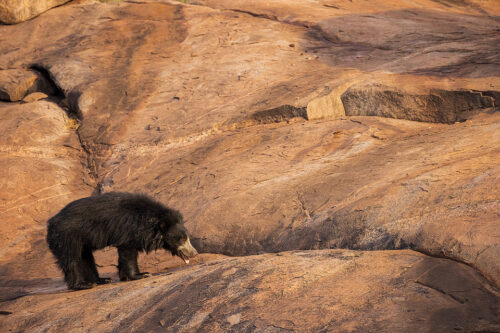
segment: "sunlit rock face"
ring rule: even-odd
[[[0,288],[2,300],[34,294],[1,304],[9,329],[23,331],[57,322],[63,331],[75,326],[98,331],[120,329],[120,322],[140,330],[240,330],[353,331],[451,331],[498,331],[496,289],[500,284],[499,186],[500,78],[498,40],[500,5],[498,1],[231,1],[98,1],[72,1],[18,25],[0,25],[0,212],[3,221],[0,236]],[[117,284],[101,286],[86,292],[66,294],[61,275],[45,243],[46,220],[74,199],[111,191],[142,192],[182,212],[194,247],[204,253],[186,265],[164,252],[140,256],[140,268],[157,275],[141,282],[117,283],[115,250],[95,253],[101,276],[114,278]],[[66,296],[87,305],[88,313],[73,308],[61,311]],[[89,320],[102,303],[101,321]],[[180,307],[167,314],[173,303]]]
[[[0,22],[7,24],[14,24],[22,22],[30,19],[46,11],[51,8],[52,8],[63,4],[71,0],[28,0],[30,1],[22,0],[0,0]]]

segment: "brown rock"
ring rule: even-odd
[[[46,221],[52,214],[53,206],[61,208],[70,200],[89,195],[92,191],[91,182],[82,164],[86,157],[80,146],[77,135],[69,126],[69,121],[64,111],[53,103],[40,101],[27,104],[0,103],[0,127],[2,131],[0,138],[0,167],[2,174],[0,185],[0,213],[3,219],[9,222],[0,235],[0,292],[2,298],[17,294],[30,285],[37,284],[47,277],[59,273],[54,265],[47,265],[52,259],[45,242]],[[27,271],[38,272],[35,274],[27,273]]]
[[[341,98],[346,116],[377,116],[411,120],[416,121],[444,123],[453,123],[457,121],[464,121],[476,112],[480,112],[486,109],[492,110],[500,101],[496,101],[494,97],[483,95],[486,92],[461,90],[453,91],[436,89],[418,94],[411,94],[404,91],[399,88],[380,85],[363,85],[350,88],[342,94]]]
[[[51,95],[56,93],[56,89],[51,82],[46,79],[41,73],[30,70],[14,69],[8,70],[0,70],[0,100],[15,102],[22,100],[26,95],[35,92],[42,92],[46,94]]]
[[[0,70],[0,100],[9,101],[18,101],[24,98],[28,91],[30,91],[38,78],[38,76],[33,71],[19,70]]]
[[[333,91],[342,94],[349,86],[346,82],[362,82],[368,75],[358,69],[389,71],[395,73],[431,73],[443,76],[491,77],[478,81],[471,89],[484,90],[497,81],[498,66],[493,66],[498,52],[490,52],[497,22],[474,10],[474,16],[463,15],[465,9],[455,5],[450,15],[435,9],[425,0],[410,5],[398,3],[380,4],[386,11],[373,14],[381,23],[379,32],[372,23],[369,29],[357,31],[373,20],[358,13],[374,11],[378,6],[364,2],[367,7],[356,7],[345,2],[348,12],[338,12],[328,6],[274,1],[273,6],[250,4],[248,9],[237,9],[246,2],[220,2],[235,9],[222,11],[200,6],[187,6],[161,2],[92,4],[65,6],[53,10],[25,26],[14,26],[8,34],[0,32],[0,40],[7,51],[0,59],[0,67],[18,68],[31,61],[47,69],[66,95],[73,95],[75,105],[88,120],[82,123],[80,131],[83,141],[95,151],[109,149],[109,145],[126,144],[131,137],[135,143],[189,139],[251,118],[254,113],[278,108],[285,105],[302,108]],[[332,32],[327,29],[332,13],[340,17],[332,26],[341,26],[348,37],[341,43],[329,37]],[[405,44],[390,43],[401,32],[398,28],[403,21],[413,22],[404,33]],[[93,24],[85,25],[73,20],[66,23],[66,29],[58,29],[60,18],[72,16]],[[30,48],[19,48],[18,43],[9,39],[9,34],[18,35],[20,40],[31,38]],[[386,36],[383,42],[367,44],[359,36]],[[443,40],[455,34],[461,36],[458,46],[454,40],[444,45]],[[358,22],[346,25],[342,20],[343,14]],[[164,130],[144,132],[147,125]],[[322,118],[323,114],[310,111],[311,118]],[[420,82],[434,80],[424,76],[414,78]],[[326,104],[335,109],[340,104],[336,102]],[[136,109],[145,109],[138,119]],[[464,62],[463,66],[456,65],[459,57]],[[98,169],[105,159],[99,156]],[[429,53],[436,57],[432,62],[429,58]],[[416,8],[421,10],[418,15],[413,12]],[[69,41],[63,47],[60,40]],[[224,40],[219,36],[230,33]],[[446,85],[436,88],[447,90]],[[317,35],[318,30],[326,35]]]
[[[36,92],[30,94],[25,97],[24,97],[22,101],[25,103],[30,103],[35,102],[48,97],[49,96],[44,93],[40,92]]]
[[[500,128],[500,114],[482,116],[454,126],[365,117],[325,122],[297,122],[287,125],[279,124],[245,128],[229,135],[223,133],[200,139],[189,145],[170,144],[151,147],[141,146],[114,155],[115,165],[103,180],[104,191],[144,189],[176,207],[182,207],[197,245],[202,251],[241,255],[272,251],[340,247],[370,249],[390,249],[413,246],[436,255],[443,254],[475,265],[496,283],[500,282],[499,265],[493,253],[483,252],[498,243],[498,221],[495,216],[499,194],[496,184],[498,155],[490,150],[500,143],[494,139]],[[130,170],[141,170],[141,176],[130,177]],[[482,256],[489,256],[487,260],[476,260]]]
[[[70,123],[60,107],[45,101],[1,108],[3,150],[0,178],[8,180],[0,192],[4,225],[1,287],[12,297],[53,286],[53,278],[61,276],[44,244],[45,220],[73,199],[95,192],[119,190],[145,192],[184,212],[187,225],[199,250],[235,255],[258,254],[262,252],[336,247],[369,250],[409,248],[466,262],[500,286],[499,229],[498,148],[500,79],[498,43],[498,1],[314,1],[206,1],[194,6],[165,1],[90,3],[59,7],[18,26],[0,26],[0,68],[37,68],[47,80],[60,88],[59,104],[71,114]],[[143,328],[153,322],[156,329],[201,327],[212,330],[247,328],[257,330],[319,328],[339,324],[346,330],[376,330],[377,319],[386,321],[388,330],[496,330],[493,320],[480,321],[469,309],[471,305],[486,318],[492,318],[491,289],[484,281],[469,290],[489,291],[466,302],[452,286],[469,285],[471,268],[409,252],[399,252],[396,264],[370,256],[375,264],[357,273],[380,269],[383,286],[370,295],[363,279],[349,286],[355,275],[330,276],[331,262],[318,265],[329,288],[320,289],[319,302],[299,303],[306,293],[281,301],[272,292],[236,311],[228,310],[255,290],[232,289],[231,280],[250,286],[271,280],[266,288],[286,292],[307,274],[294,264],[297,259],[283,261],[284,280],[255,266],[269,256],[236,259],[242,266],[228,266],[249,274],[223,278],[210,264],[166,276],[165,292],[156,297],[148,281],[98,288],[111,291],[104,307],[79,314],[76,306],[67,311],[78,315],[48,322],[41,318],[47,308],[54,319],[61,313],[63,294],[20,299],[8,310],[19,316],[6,318],[22,325],[61,325],[63,331],[77,321],[92,330],[120,324]],[[213,289],[213,319],[194,308],[176,314],[177,323],[152,310],[154,305],[135,312],[141,294],[147,304],[179,304],[176,289],[195,304]],[[430,263],[395,291],[408,255]],[[163,271],[164,256],[144,256],[141,266]],[[115,251],[99,252],[98,261],[114,272]],[[74,294],[93,305],[101,303],[95,290]],[[450,263],[429,279],[418,279],[436,263]],[[188,271],[204,289],[184,288]],[[26,313],[28,300],[40,304],[34,315]],[[423,305],[411,318],[413,306],[401,307],[399,302]],[[285,312],[267,311],[275,300]],[[115,304],[111,294],[133,300]],[[288,322],[295,311],[304,323]],[[343,299],[354,308],[342,314]],[[370,309],[371,299],[387,302]],[[349,298],[349,291],[364,303],[360,304]],[[461,281],[449,280],[447,270]],[[342,322],[322,314],[334,313]],[[224,288],[233,291],[235,296],[225,294]],[[271,271],[279,262],[264,267]],[[435,275],[443,275],[444,286]]]
[[[34,1],[12,0],[0,0],[0,22],[7,24],[14,24],[22,22],[30,19],[44,12],[49,9],[61,5],[71,0],[38,0]]]
[[[60,292],[61,280],[50,289],[38,290],[32,295],[2,303],[1,310],[12,313],[0,320],[0,329],[21,332],[47,327],[57,331],[72,331],[77,330],[107,332],[111,331],[176,332],[208,331],[213,332],[242,331],[290,331],[301,332],[336,331],[340,332],[357,331],[369,332],[392,331],[418,332],[425,331],[497,331],[500,327],[500,300],[497,293],[479,274],[469,267],[444,259],[431,258],[411,251],[397,251],[369,252],[338,250],[299,251],[226,259],[180,268],[139,281],[115,283],[86,291],[72,292]]]

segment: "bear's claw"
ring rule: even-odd
[[[95,285],[94,283],[86,282],[81,282],[83,283],[79,283],[72,287],[71,289],[76,290],[84,290],[93,288]]]
[[[97,282],[98,285],[107,284],[111,283],[112,281],[112,279],[110,278],[99,278]]]

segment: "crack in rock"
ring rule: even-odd
[[[347,116],[375,116],[425,122],[451,124],[465,121],[477,113],[496,110],[497,98],[500,97],[500,92],[492,91],[456,90],[430,89],[428,93],[413,93],[380,84],[371,84],[351,87],[340,96]]]

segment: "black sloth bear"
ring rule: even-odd
[[[70,203],[48,221],[47,241],[50,249],[57,259],[57,263],[64,273],[66,283],[70,289],[78,290],[91,288],[96,284],[111,283],[111,279],[99,277],[92,252],[107,246],[117,247],[119,256],[118,267],[120,280],[134,280],[144,278],[149,273],[140,273],[137,262],[138,252],[143,251],[148,252],[163,248],[180,257],[188,264],[189,258],[197,255],[197,251],[191,244],[180,213],[163,205],[144,195],[138,194],[112,192],[104,194],[80,199]]]

